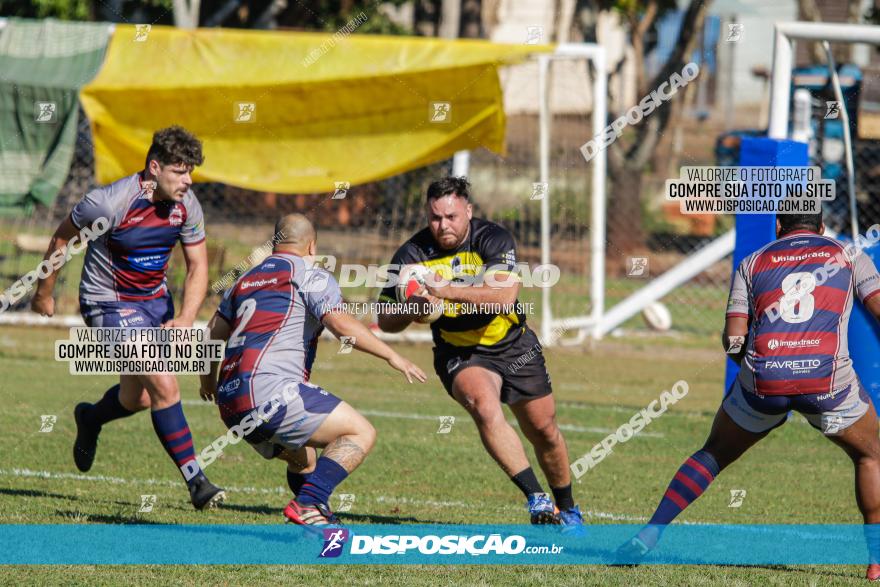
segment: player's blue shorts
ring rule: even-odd
[[[138,328],[157,327],[174,318],[174,305],[171,297],[167,292],[164,296],[151,300],[135,302],[131,301],[89,302],[80,298],[80,312],[87,326],[92,327],[133,327]]]
[[[274,459],[285,449],[295,451],[303,447],[324,421],[343,400],[316,385],[308,383],[287,382],[283,384],[272,385],[272,389],[275,393],[283,387],[290,391],[286,397],[272,393],[272,398],[254,409],[229,417],[223,417],[224,422],[229,429],[239,425],[244,429],[253,428],[242,422],[246,417],[258,424],[249,434],[245,434],[244,438],[260,455],[267,459]]]
[[[817,394],[761,396],[743,388],[738,378],[733,384],[722,402],[723,409],[737,425],[750,432],[759,434],[780,426],[785,422],[790,411],[796,411],[802,414],[810,424],[827,436],[839,435],[867,413],[871,400],[857,378],[850,385],[828,393]]]

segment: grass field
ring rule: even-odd
[[[224,456],[207,470],[211,478],[228,489],[227,505],[217,511],[193,512],[179,475],[156,439],[146,413],[110,424],[103,431],[95,466],[85,477],[75,470],[70,454],[74,433],[72,408],[78,401],[95,401],[114,381],[113,377],[69,376],[66,365],[53,361],[53,340],[68,336],[64,330],[5,328],[0,333],[0,391],[7,405],[0,415],[0,522],[10,524],[70,524],[168,523],[280,524],[287,495],[283,464],[266,462],[244,443],[227,448]],[[606,341],[594,350],[553,349],[546,353],[562,423],[573,459],[585,454],[593,445],[681,378],[688,382],[690,393],[626,445],[621,445],[575,486],[575,497],[594,524],[645,521],[681,461],[702,444],[722,393],[724,362],[714,337],[644,337]],[[435,376],[425,385],[409,385],[382,363],[359,353],[337,354],[338,342],[322,341],[312,380],[342,397],[368,416],[380,434],[376,450],[337,491],[356,495],[351,512],[340,514],[345,523],[525,523],[526,515],[521,496],[482,449],[475,428],[461,408],[448,398]],[[34,567],[0,567],[3,584],[252,584],[503,585],[824,585],[863,582],[862,566],[780,567],[649,566],[636,568],[523,566],[401,567],[216,566],[212,567]],[[718,478],[709,491],[680,517],[690,522],[751,524],[796,523],[861,523],[852,492],[852,466],[845,456],[797,416]],[[226,431],[213,405],[199,403],[195,377],[180,378],[187,415],[198,449]],[[431,354],[429,346],[405,346],[398,349],[430,372]],[[138,513],[142,493],[158,496],[152,513]],[[450,434],[437,434],[438,416],[457,417]],[[731,488],[748,492],[741,508],[728,508]],[[58,415],[52,432],[40,433],[41,415]]]

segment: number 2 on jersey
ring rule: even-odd
[[[239,307],[236,313],[236,317],[239,321],[238,325],[229,337],[227,344],[227,348],[234,348],[243,345],[245,340],[245,335],[240,335],[240,333],[246,326],[253,316],[255,312],[257,304],[256,300],[252,299],[246,299]]]

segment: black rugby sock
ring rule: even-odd
[[[572,488],[571,484],[565,485],[567,486],[557,488],[551,487],[555,502],[558,508],[563,511],[571,509],[575,506],[572,493]]]
[[[531,467],[528,467],[511,478],[512,482],[521,490],[526,497],[534,493],[542,493],[544,492],[534,472]]]
[[[85,413],[88,423],[93,426],[100,427],[113,420],[130,416],[134,413],[128,410],[120,403],[119,398],[120,385],[116,384],[105,392],[104,396]]]

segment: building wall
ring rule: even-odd
[[[493,0],[490,5],[494,8],[488,15],[484,12],[484,25],[491,40],[504,43],[527,43],[530,27],[540,27],[542,43],[555,42],[556,37],[554,29],[559,0]],[[552,67],[551,108],[554,113],[581,114],[590,113],[592,89],[584,61],[555,62]],[[524,64],[502,68],[501,81],[504,92],[506,112],[510,115],[525,114],[536,114],[538,110],[538,79],[537,64],[533,61]],[[608,51],[608,67],[616,65],[628,48],[625,35],[616,16],[603,12],[597,23],[597,36]],[[612,95],[619,95],[631,101],[634,96],[634,73],[629,65],[624,70],[619,83],[612,90]],[[574,43],[580,39],[571,39]]]
[[[775,0],[771,2],[755,2],[751,0],[718,0],[710,6],[710,13],[722,18],[722,27],[719,45],[719,67],[723,73],[728,66],[727,60],[733,58],[733,88],[732,97],[737,106],[760,104],[769,100],[769,86],[762,80],[751,73],[754,68],[764,68],[768,73],[772,67],[772,54],[775,22],[797,21],[797,4],[795,0]],[[735,43],[727,42],[728,24],[734,14],[737,18],[737,22],[743,25],[741,40]]]

